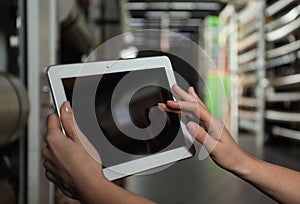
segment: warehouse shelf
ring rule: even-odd
[[[249,24],[249,26],[245,27],[239,31],[238,36],[238,40],[244,39],[244,38],[258,30],[259,26],[259,23],[256,21],[252,22],[254,23]]]
[[[256,121],[247,120],[240,118],[239,121],[239,127],[242,129],[247,130],[253,132],[257,132],[259,131],[258,126],[258,122]]]
[[[234,85],[238,88],[238,96],[236,100],[238,124],[240,129],[244,129],[255,132],[258,139],[259,136],[261,142],[266,141],[259,135],[264,135],[265,131],[270,131],[276,127],[280,126],[279,124],[284,123],[285,128],[296,131],[294,122],[300,122],[300,109],[298,108],[300,100],[300,70],[299,66],[300,52],[300,41],[299,37],[300,17],[300,9],[299,0],[283,0],[273,1],[272,5],[265,5],[270,1],[262,0],[248,2],[245,7],[238,14],[238,36],[235,43],[230,45],[228,50],[237,47],[237,53],[231,52],[229,61],[237,59],[237,68],[231,72],[237,77],[237,81]],[[289,134],[284,131],[280,134]],[[267,123],[268,128],[264,128]],[[298,134],[300,132],[292,132]]]
[[[255,62],[253,61],[251,62],[250,62],[240,65],[237,71],[238,74],[242,74],[243,73],[252,71],[256,71],[257,67]]]
[[[234,4],[227,4],[227,5],[220,14],[219,18],[222,19],[220,26],[219,41],[221,45],[221,50],[223,50],[225,55],[220,61],[220,65],[225,69],[229,68],[229,85],[230,87],[229,98],[238,98],[238,89],[237,82],[238,78],[236,74],[238,70],[237,71],[238,66],[237,61],[237,48],[236,44],[238,37],[238,26],[237,13]],[[238,120],[237,122],[238,114],[238,105],[237,100],[232,100],[229,104],[229,112],[230,116],[229,120],[228,120],[230,124],[228,126],[234,137],[234,139],[238,140]],[[227,52],[228,49],[231,52]]]
[[[264,65],[263,61],[265,54],[264,32],[265,20],[264,11],[265,5],[265,1],[254,1],[247,4],[245,8],[238,13],[238,38],[235,45],[233,43],[232,47],[236,46],[237,50],[237,63],[238,67],[235,73],[238,79],[237,86],[239,90],[239,96],[237,100],[237,106],[238,110],[237,117],[239,128],[255,132],[257,141],[259,143],[263,141],[263,123],[256,122],[264,119],[264,107],[263,103],[264,99],[264,90],[260,89],[260,81],[264,78],[264,74],[259,70],[262,70]]]
[[[240,97],[239,96],[238,101],[239,106],[246,107],[256,107],[260,104],[259,103],[258,99],[249,97]]]
[[[241,11],[239,12],[238,17],[239,26],[241,27],[246,26],[253,21],[257,19],[257,11],[260,10],[260,4],[256,3],[253,3],[248,6]]]
[[[300,74],[293,74],[295,75],[290,75],[281,77],[273,78],[269,79],[269,82],[272,87],[276,87],[283,86],[291,85],[295,84],[300,83]]]
[[[287,92],[281,93],[267,92],[266,95],[266,101],[271,102],[285,102],[300,101],[300,92]]]
[[[239,110],[238,117],[241,119],[249,120],[254,121],[258,121],[260,118],[259,113],[256,111],[255,111]]]
[[[300,110],[298,106],[300,99],[300,90],[298,84],[300,84],[300,70],[297,62],[300,57],[300,41],[299,37],[300,17],[300,5],[296,3],[296,0],[280,0],[267,8],[267,14],[270,16],[269,21],[266,27],[266,38],[267,47],[272,49],[266,50],[266,68],[270,77],[265,79],[268,81],[268,86],[266,93],[266,107],[265,118],[269,128],[267,129],[271,135],[283,136],[288,138],[299,139],[300,132],[295,129],[295,123],[300,123]]]
[[[238,52],[244,51],[245,50],[256,45],[258,41],[259,33],[257,32],[255,32],[250,35],[244,38],[243,40],[239,41],[238,46]]]
[[[297,52],[284,55],[283,55],[279,57],[274,58],[266,61],[266,68],[272,68],[284,65],[293,63],[298,58],[300,58],[300,53],[299,50],[297,54]]]
[[[295,20],[300,14],[300,5],[298,5],[298,6],[289,11],[288,13],[281,17],[271,22],[266,25],[266,30],[269,31],[276,30],[276,29],[281,27]]]
[[[255,73],[253,74],[247,74],[239,75],[239,79],[238,86],[243,87],[253,87],[257,85],[258,81],[257,75]]]
[[[239,55],[238,62],[240,64],[244,64],[249,62],[255,59],[257,55],[257,53],[258,53],[256,48],[255,48],[251,50]]]
[[[299,29],[300,21],[300,17],[297,18],[297,19],[277,29],[266,34],[266,40],[270,42],[278,40],[282,38]]]
[[[300,131],[295,130],[291,129],[278,126],[274,126],[272,129],[272,133],[273,135],[286,137],[292,139],[300,140]]]
[[[220,3],[216,2],[129,2],[125,4],[125,8],[128,10],[138,10],[143,11],[148,10],[152,10],[157,11],[155,10],[167,11],[171,10],[182,11],[198,10],[205,11],[214,11],[219,10],[223,7]]]
[[[286,45],[284,45],[280,47],[269,50],[266,51],[266,57],[269,59],[277,57],[293,52],[298,51],[300,48],[300,40],[296,40],[298,41],[295,41]],[[300,23],[298,26],[299,27]]]
[[[274,15],[289,5],[294,2],[296,2],[299,0],[280,0],[278,1],[266,8],[266,15],[268,16],[272,16]]]
[[[300,113],[288,112],[272,110],[266,110],[265,114],[265,118],[269,120],[285,122],[300,122]]]

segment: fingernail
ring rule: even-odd
[[[190,121],[187,125],[187,130],[193,135],[195,135],[197,131],[197,125],[195,123],[191,122]]]
[[[69,102],[67,100],[65,103],[65,111],[67,112],[71,112],[71,107]]]
[[[195,92],[195,90],[193,86],[190,87],[193,92]]]
[[[169,100],[168,99],[167,103],[175,103],[175,101]]]

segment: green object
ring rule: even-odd
[[[214,27],[218,27],[219,23],[219,17],[217,16],[207,16],[205,19],[205,24],[208,26]]]
[[[225,118],[226,111],[227,105],[227,99],[229,96],[229,74],[223,71],[209,71],[206,76],[206,104],[208,108],[211,112],[214,115],[222,119],[223,121]]]

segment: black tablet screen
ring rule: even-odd
[[[186,146],[180,125],[179,116],[173,113],[167,113],[162,111],[157,108],[157,103],[165,103],[169,100],[173,100],[166,73],[164,68],[150,69],[102,74],[103,75],[66,78],[62,80],[67,98],[70,102],[73,108],[76,120],[81,130],[100,153],[103,165],[107,167],[150,155]]]

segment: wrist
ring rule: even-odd
[[[76,168],[77,171],[76,174],[73,174],[73,179],[76,193],[78,195],[78,199],[84,203],[92,203],[90,202],[86,202],[91,198],[95,197],[95,195],[97,195],[101,189],[105,189],[107,185],[109,182],[105,177],[103,173],[102,168],[100,164],[95,162],[86,162],[84,167],[80,168]]]
[[[104,176],[102,172],[99,172],[102,174],[95,174],[91,177],[84,179],[81,180],[81,183],[79,180],[78,189],[77,187],[78,198],[81,202],[86,203],[98,203],[99,199],[98,196],[102,197],[103,193],[103,190],[107,189],[110,184],[110,180],[109,182]]]
[[[236,166],[232,169],[232,173],[233,173],[243,179],[247,178],[253,173],[253,169],[254,171],[256,165],[255,164],[257,159],[249,154],[244,152],[243,153],[241,157],[241,158]]]

